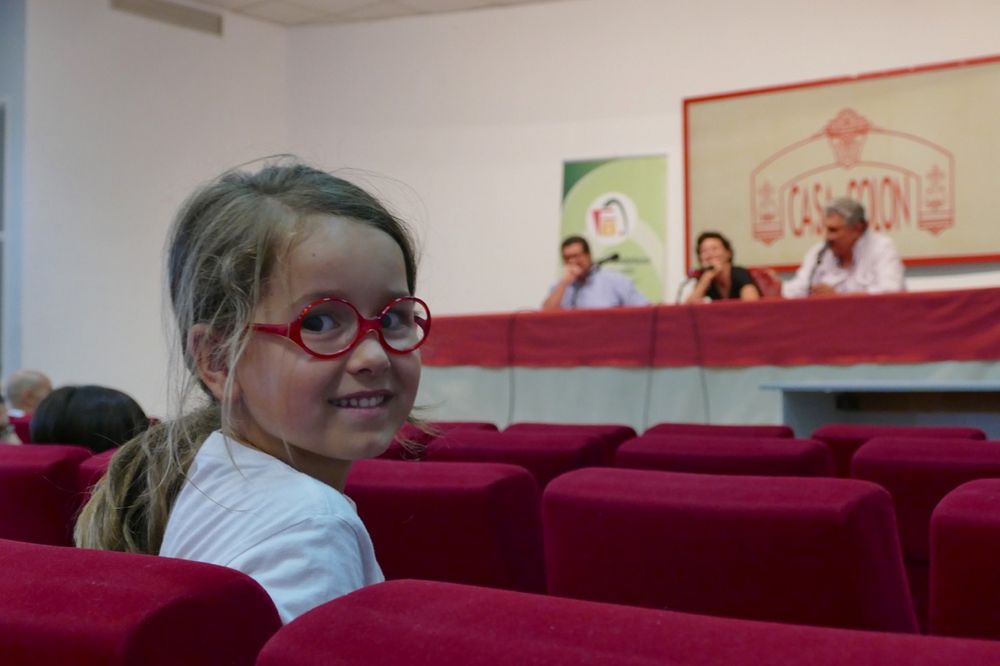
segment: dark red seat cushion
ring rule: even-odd
[[[427,445],[425,460],[437,462],[457,461],[462,462],[488,462],[514,464],[525,468],[533,475],[541,488],[562,473],[583,467],[604,465],[607,461],[610,453],[606,441],[598,436],[587,432],[543,431],[488,432],[487,431],[451,431]]]
[[[437,421],[423,424],[419,427],[411,422],[404,423],[386,451],[377,457],[382,459],[397,460],[414,460],[423,458],[425,446],[435,438],[453,430],[474,430],[497,431],[497,426],[491,422],[473,421]]]
[[[0,638],[0,660],[6,666],[35,666],[41,664],[72,664],[76,666],[214,666],[223,664],[251,666],[262,646],[280,626],[279,616],[265,590],[251,578],[233,569],[171,558],[0,541]]]
[[[830,476],[832,472],[832,461],[828,448],[818,441],[787,438],[704,435],[647,435],[624,442],[616,451],[615,467],[716,474],[734,474],[780,476]]]
[[[935,634],[976,637],[996,640],[1000,639],[1000,496],[1000,479],[982,479],[963,484],[944,497],[938,504],[932,515],[930,530],[931,563],[930,572],[930,631]]]
[[[856,424],[829,424],[819,428],[812,433],[812,438],[822,441],[830,447],[834,460],[835,476],[850,477],[851,459],[860,446],[872,438],[885,436],[898,437],[930,437],[971,439],[986,440],[985,432],[977,428],[961,427],[900,426]]]
[[[793,438],[795,433],[788,425],[754,424],[707,424],[685,423],[659,423],[647,429],[643,434],[707,435],[732,436],[786,437]]]
[[[874,484],[846,479],[706,475],[637,470],[594,468],[567,473],[550,483],[543,496],[543,518],[549,593],[579,598],[726,616],[888,631],[915,631],[916,623],[904,573],[890,495]]]
[[[509,425],[504,431],[509,433],[520,432],[535,432],[575,434],[582,433],[599,437],[605,442],[607,454],[606,464],[611,464],[615,450],[623,442],[636,436],[636,431],[630,426],[615,424],[566,424],[531,422],[520,422]]]
[[[373,541],[377,558],[387,578],[421,578],[533,591],[544,590],[544,575],[538,488],[532,476],[522,468],[510,465],[479,463],[443,463],[407,461],[368,460],[355,463],[347,480],[346,494],[353,499]]]
[[[967,481],[1000,475],[1000,442],[965,439],[893,437],[877,437],[868,441],[857,450],[852,461],[852,476],[878,483],[887,489],[894,499],[901,544],[911,583],[911,589],[919,617],[925,625],[927,620],[929,561],[929,530],[931,515],[938,503],[950,492]]]
[[[1000,642],[980,641],[769,623],[681,613],[422,581],[394,581],[364,588],[314,609],[282,628],[262,650],[257,666],[337,666],[461,664],[484,666],[504,664],[616,666],[787,666],[794,663],[815,666],[884,666],[888,664],[934,666],[1000,663]]]
[[[0,538],[43,544],[72,546],[72,523],[79,504],[79,486],[78,473],[81,462],[92,456],[91,451],[82,447],[44,444],[0,445],[0,510]]]

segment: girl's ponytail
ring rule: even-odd
[[[124,444],[113,456],[107,472],[95,487],[76,524],[74,538],[78,547],[150,554],[158,554],[172,506],[182,486],[187,471],[198,449],[207,436],[220,427],[220,412],[217,405],[211,405],[194,411],[178,420],[155,426]]]

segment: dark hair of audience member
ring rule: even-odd
[[[34,443],[46,443],[80,445],[99,453],[119,446],[150,427],[148,417],[137,402],[127,394],[112,388],[94,385],[62,387],[53,391],[40,403],[31,419],[31,438]]]

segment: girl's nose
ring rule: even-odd
[[[390,363],[389,353],[382,345],[375,331],[368,331],[348,355],[347,371],[352,373],[365,372],[376,374],[383,372],[387,369]]]

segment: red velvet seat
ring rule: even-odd
[[[585,469],[563,475],[549,484],[542,498],[548,592],[563,596],[716,615],[908,633],[917,627],[903,568],[890,495],[874,484],[848,479],[703,475],[620,469]]]
[[[832,461],[828,448],[818,441],[786,438],[697,435],[644,435],[626,442],[618,448],[614,463],[616,467],[699,473],[780,476],[830,476],[832,472]]]
[[[1000,479],[982,479],[963,484],[945,496],[938,504],[931,517],[930,534],[930,631],[935,634],[976,637],[996,640],[1000,639],[1000,515]]]
[[[92,455],[86,448],[72,446],[27,444],[18,446],[6,445],[0,446],[0,515],[0,538],[43,544],[72,545],[72,523],[79,501],[78,466]]]
[[[852,459],[852,476],[878,483],[887,489],[894,499],[902,549],[918,614],[922,622],[926,624],[928,601],[929,552],[929,528],[932,513],[939,502],[950,492],[967,481],[1000,475],[1000,442],[965,439],[878,437],[870,440],[859,448]]]
[[[488,462],[514,464],[525,468],[534,476],[540,488],[544,488],[552,479],[565,472],[584,467],[605,465],[608,461],[610,452],[606,441],[598,436],[586,432],[550,431],[527,431],[510,432],[462,431],[453,431],[432,441],[426,449],[425,460],[437,462]]]
[[[773,270],[766,267],[748,267],[748,271],[759,290],[762,298],[782,298],[782,280],[774,274]]]
[[[111,459],[118,449],[110,449],[93,456],[81,462],[78,475],[80,489],[82,494],[89,497],[89,492],[92,487],[97,484],[106,472]]]
[[[386,451],[377,458],[392,460],[408,460],[421,459],[423,455],[423,448],[431,441],[437,437],[453,430],[472,430],[497,431],[497,426],[491,422],[471,421],[440,421],[427,423],[422,428],[410,423],[404,423]],[[408,444],[403,444],[404,439]]]
[[[875,437],[889,436],[894,437],[928,437],[972,439],[982,440],[986,438],[985,434],[981,429],[964,427],[896,426],[857,424],[829,424],[819,428],[812,433],[811,437],[825,443],[831,450],[834,460],[835,475],[842,477],[850,476],[851,460],[855,452],[867,441]]]
[[[1000,642],[979,641],[759,622],[681,613],[422,581],[394,581],[364,588],[314,609],[280,629],[262,650],[257,666],[339,666],[459,664],[482,666],[517,664],[565,666],[787,666],[794,663],[815,666],[872,666],[899,665],[946,666],[1000,663]]]
[[[10,416],[9,419],[10,424],[14,426],[14,430],[19,440],[23,443],[31,443],[30,427],[31,421],[31,415],[26,415],[24,416]]]
[[[387,578],[422,578],[531,591],[544,590],[544,569],[537,483],[525,469],[511,465],[476,463],[447,463],[367,460],[355,463],[347,480],[346,494],[353,499],[373,541],[377,558]]]
[[[251,665],[264,642],[281,626],[278,615],[267,593],[251,578],[235,570],[203,563],[150,556],[0,541],[0,566],[5,574],[0,579],[0,660],[6,666],[36,666],[42,664],[71,664],[75,666],[185,666]]]
[[[549,433],[586,434],[599,437],[605,442],[607,455],[606,464],[611,465],[613,458],[614,452],[621,443],[636,436],[636,431],[629,426],[614,424],[569,424],[530,422],[518,422],[510,425],[503,431],[507,433],[540,432]]]
[[[795,436],[793,430],[787,425],[767,425],[745,424],[730,425],[722,424],[670,423],[659,423],[647,429],[643,434],[647,435],[656,434],[687,435],[738,436],[780,437],[791,438]]]

